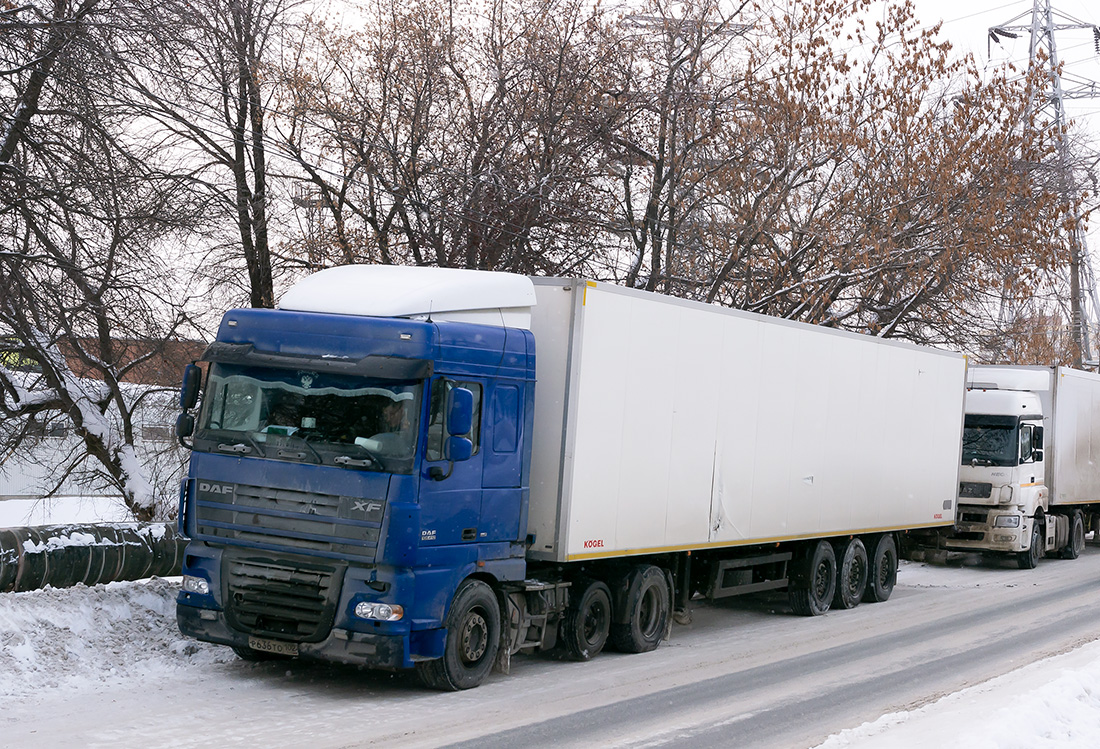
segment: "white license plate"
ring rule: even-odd
[[[255,650],[275,654],[289,656],[298,656],[298,647],[297,643],[263,639],[250,636],[248,641],[249,647]]]

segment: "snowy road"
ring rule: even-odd
[[[1100,548],[1091,545],[1078,561],[1045,560],[1036,571],[1019,571],[1010,563],[957,567],[906,564],[891,601],[809,619],[791,616],[782,597],[756,597],[697,607],[693,624],[674,629],[673,640],[649,655],[604,654],[588,664],[556,662],[544,657],[517,657],[510,676],[495,675],[479,689],[457,694],[428,693],[413,679],[305,663],[247,664],[218,648],[187,646],[171,628],[170,593],[162,582],[139,613],[116,599],[125,588],[112,588],[78,611],[67,611],[65,590],[0,599],[0,634],[17,658],[0,657],[0,746],[201,747],[215,746],[338,747],[467,745],[472,746],[813,746],[834,733],[984,681],[1100,637]],[[114,637],[98,637],[88,626],[114,630]]]

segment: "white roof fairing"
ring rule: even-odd
[[[492,325],[530,329],[530,309],[536,302],[533,284],[526,276],[510,273],[447,268],[373,265],[349,265],[326,269],[302,279],[283,295],[278,308],[286,310],[381,317],[409,317],[430,315],[434,320],[454,320]]]

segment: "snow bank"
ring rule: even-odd
[[[914,746],[957,746],[969,749],[1093,749],[1100,745],[1100,642],[1094,642],[1071,652],[1027,666],[990,681],[950,695],[916,710],[885,715],[873,722],[833,735],[817,749],[907,749]]]
[[[145,581],[0,594],[0,699],[19,698],[50,688],[84,690],[105,684],[122,683],[135,677],[168,676],[182,669],[205,667],[236,658],[230,649],[198,643],[183,637],[176,628],[174,603],[179,581],[154,578]]]

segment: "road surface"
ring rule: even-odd
[[[560,746],[813,747],[834,733],[891,712],[910,708],[1100,638],[1100,547],[1089,545],[1078,561],[1044,560],[1036,570],[1021,571],[1011,561],[961,565],[906,563],[891,600],[809,619],[791,615],[783,595],[764,595],[696,605],[692,624],[674,627],[672,640],[651,653],[636,655],[606,653],[587,663],[560,662],[544,656],[517,656],[509,676],[495,674],[479,689],[453,694],[427,692],[412,676],[379,674],[320,664],[223,662],[78,691],[55,689],[0,705],[0,746],[183,747],[296,747],[455,746],[484,747]]]

